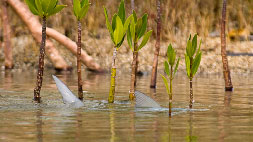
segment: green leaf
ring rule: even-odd
[[[74,15],[75,15],[78,20],[80,16],[79,14],[81,9],[80,1],[78,0],[73,0],[73,7]]]
[[[197,54],[194,60],[192,68],[192,72],[193,76],[195,75],[199,67],[201,59],[202,53],[200,52],[201,53]]]
[[[120,43],[124,35],[123,34],[123,25],[121,20],[119,16],[117,16],[116,19],[116,26],[113,37],[114,37],[115,43],[116,45]]]
[[[200,53],[200,49],[202,42],[202,38],[200,41],[199,47],[197,53],[198,55]]]
[[[89,5],[89,3],[85,5],[81,8],[79,15],[79,19],[78,20],[82,19],[87,13],[88,11],[90,3]]]
[[[116,20],[117,14],[114,14],[112,20],[112,30],[114,31],[116,27]]]
[[[170,94],[168,83],[167,78],[166,80],[166,76],[165,78],[161,73],[160,75],[162,76],[163,80],[164,83],[167,91],[167,94]]]
[[[81,6],[81,8],[85,5],[89,4],[89,0],[82,0],[80,4]]]
[[[142,23],[140,31],[138,35],[138,39],[140,39],[144,34],[146,30],[147,26],[147,19],[148,15],[146,14],[144,14],[142,18]]]
[[[175,54],[174,50],[173,48],[170,56],[169,63],[171,66],[174,66],[176,56],[176,52]]]
[[[25,0],[25,1],[28,6],[30,10],[34,15],[38,15],[39,14],[36,8],[35,1],[33,0]]]
[[[170,77],[170,72],[169,65],[167,61],[164,62],[165,70],[165,71],[168,77]]]
[[[43,13],[44,15],[42,8],[41,0],[35,0],[36,8],[37,6],[38,13],[40,17],[43,17]]]
[[[135,26],[136,36],[137,34],[137,39],[138,41],[138,36],[141,30],[142,24],[142,19],[140,17],[137,21],[137,22]]]
[[[127,35],[127,39],[128,45],[129,45],[131,50],[134,51],[133,48],[132,42],[132,38],[130,28],[130,26],[128,26]]]
[[[42,10],[46,13],[47,13],[48,6],[51,0],[42,0],[41,2],[42,6]]]
[[[48,16],[54,15],[55,14],[62,10],[63,8],[67,6],[68,5],[56,5],[56,6],[53,10],[48,12]]]
[[[125,23],[125,9],[124,0],[121,0],[120,7],[119,5],[118,15],[120,18],[123,24]]]
[[[135,24],[133,20],[132,20],[130,24],[130,30],[133,43],[134,41],[135,43]]]
[[[192,44],[191,40],[188,40],[187,43],[186,52],[189,57],[192,57],[191,52]]]
[[[138,46],[138,51],[143,47],[145,46],[150,37],[152,33],[152,30],[149,31],[144,35],[141,43],[139,47]]]
[[[115,44],[113,36],[113,32],[112,27],[108,19],[108,16],[106,8],[104,6],[104,11],[106,22],[107,30],[108,28],[111,38],[111,39],[113,42]]]
[[[173,78],[174,78],[176,73],[178,69],[180,58],[178,58],[176,65],[174,69]]]
[[[192,44],[191,55],[193,56],[195,54],[197,47],[197,34],[195,34],[192,40]]]
[[[133,10],[134,23],[138,22],[137,21],[137,18],[135,10]]]
[[[125,34],[122,39],[116,46],[118,48],[122,45],[125,37]]]
[[[124,35],[128,29],[129,25],[129,24],[133,18],[132,13],[126,20],[124,24],[124,28],[123,33]]]
[[[56,6],[58,2],[58,0],[51,0],[48,6],[47,10],[47,14],[51,12],[49,11],[52,11]]]
[[[188,78],[190,78],[191,69],[190,68],[190,58],[186,53],[185,56],[185,62],[187,74]]]

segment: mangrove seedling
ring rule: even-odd
[[[192,80],[198,69],[200,64],[202,52],[200,50],[201,44],[201,40],[200,42],[198,50],[197,49],[197,35],[196,33],[192,40],[191,38],[191,34],[187,42],[187,44],[185,56],[185,63],[186,67],[187,75],[190,80],[190,97],[189,108],[192,108],[193,100],[193,93]]]
[[[118,12],[114,14],[114,15],[112,18],[112,23],[109,22],[106,8],[104,8],[104,11],[106,20],[106,24],[107,28],[109,31],[111,39],[114,45],[113,58],[111,70],[111,78],[109,96],[108,101],[109,103],[113,103],[114,102],[115,86],[116,68],[116,59],[117,51],[122,44],[124,40],[125,35],[128,28],[128,26],[132,18],[132,15],[130,15],[126,20],[125,13],[125,9],[124,0],[121,0],[121,1]]]
[[[174,61],[176,61],[176,53],[174,49],[171,44],[170,44],[167,49],[167,61],[164,62],[165,70],[165,72],[168,77],[170,82],[170,86],[168,86],[168,81],[166,77],[161,74],[162,77],[166,88],[167,93],[169,96],[169,115],[171,116],[172,100],[172,81],[174,78],[177,71],[180,59],[179,57],[177,60],[177,62]],[[175,67],[173,66],[175,65]],[[177,63],[175,64],[177,65],[174,64]]]
[[[132,70],[131,74],[131,78],[129,95],[129,99],[132,100],[134,99],[135,86],[136,82],[137,60],[138,52],[142,47],[144,47],[149,39],[150,35],[152,34],[152,30],[146,32],[147,26],[147,19],[148,15],[146,14],[143,15],[142,18],[137,19],[137,17],[135,12],[133,9],[133,19],[130,23],[127,32],[127,40],[130,47],[133,52]],[[139,46],[138,43],[138,42],[142,37],[142,41]]]
[[[37,81],[36,86],[34,90],[34,100],[40,103],[40,92],[42,85],[43,78],[44,64],[45,49],[46,39],[46,21],[48,17],[53,15],[57,13],[63,9],[67,5],[56,5],[58,4],[58,0],[25,0],[25,1],[29,8],[31,12],[35,15],[37,15],[42,18],[42,38],[40,48],[39,63],[37,77]]]
[[[83,100],[83,93],[82,84],[81,67],[81,29],[82,31],[81,23],[81,19],[87,14],[88,10],[90,3],[89,5],[89,0],[81,0],[83,1],[77,0],[73,0],[73,7],[74,15],[76,16],[78,29],[78,33],[77,50],[77,66],[78,82],[78,98],[81,100]]]

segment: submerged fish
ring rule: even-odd
[[[58,90],[62,96],[63,100],[64,103],[74,107],[77,108],[84,106],[84,103],[75,96],[70,90],[61,80],[56,77],[57,76],[52,75],[53,78],[55,82],[58,89]]]
[[[141,107],[156,108],[161,108],[161,107],[158,103],[148,96],[145,95],[145,94],[138,91],[135,91],[136,102],[135,106],[137,107]]]

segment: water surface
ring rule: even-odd
[[[211,142],[215,141],[234,142],[240,141],[249,142],[253,141],[253,89],[252,74],[247,76],[234,75],[232,80],[235,89],[233,93],[224,92],[223,79],[221,75],[198,75],[194,80],[194,98],[195,102],[192,110],[188,110],[189,94],[189,85],[187,77],[183,74],[178,74],[174,80],[173,93],[173,111],[171,119],[168,116],[168,96],[162,81],[161,77],[158,76],[157,90],[149,89],[150,75],[144,76],[138,78],[137,83],[137,90],[146,93],[158,102],[164,109],[148,109],[140,108],[136,109],[133,104],[127,101],[130,82],[130,75],[117,74],[115,104],[107,104],[107,98],[109,90],[110,74],[97,74],[89,72],[83,73],[84,84],[83,87],[85,92],[84,97],[85,107],[77,109],[70,108],[63,104],[59,93],[51,75],[56,73],[52,71],[45,72],[42,91],[41,90],[42,104],[37,104],[32,101],[36,72],[13,72],[0,72],[0,141],[17,142],[15,141],[24,142],[35,141],[44,142],[53,141],[57,142],[86,141],[92,142],[117,141],[167,141],[200,141]],[[73,92],[77,95],[77,77],[74,73],[66,73],[56,74],[62,81],[66,83]]]

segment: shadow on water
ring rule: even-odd
[[[203,141],[207,140],[212,141],[237,141],[242,140],[249,142],[253,139],[252,131],[253,127],[253,102],[253,85],[251,79],[253,74],[246,77],[238,76],[233,76],[235,89],[233,93],[224,92],[223,79],[220,75],[202,76],[198,76],[194,81],[194,96],[195,102],[192,110],[188,109],[189,90],[187,78],[183,76],[176,76],[174,80],[173,91],[173,102],[172,117],[168,118],[168,104],[169,100],[161,78],[158,78],[157,87],[155,90],[149,88],[150,76],[143,76],[138,79],[137,89],[151,97],[160,104],[163,108],[135,108],[133,104],[127,101],[130,81],[129,76],[122,74],[118,74],[115,100],[115,104],[108,104],[107,101],[110,83],[110,74],[101,74],[87,73],[83,75],[84,87],[84,106],[78,109],[74,109],[63,104],[61,97],[51,76],[54,72],[45,72],[45,76],[42,91],[42,104],[36,104],[32,101],[33,95],[33,89],[35,81],[33,77],[37,74],[30,72],[10,72],[0,72],[0,141],[17,141],[21,142],[32,141],[36,141],[40,142],[53,140],[63,142],[88,140],[92,142],[113,141]],[[69,72],[56,75],[77,95],[77,76],[73,73]]]

